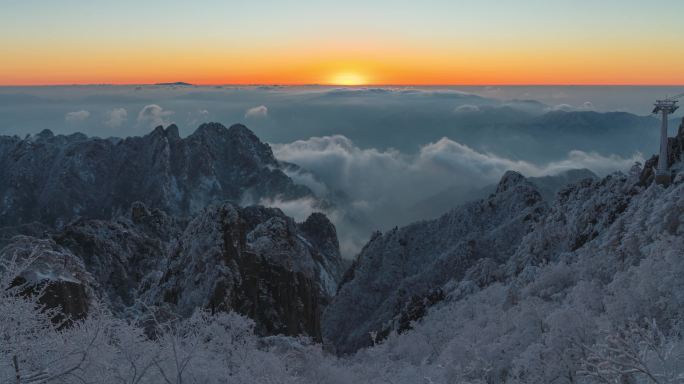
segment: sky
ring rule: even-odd
[[[339,85],[404,84],[424,85],[433,84],[642,84],[665,85],[684,84],[684,53],[681,30],[684,2],[677,0],[572,0],[487,0],[469,1],[445,0],[407,1],[400,0],[296,1],[222,1],[214,0],[180,1],[0,0],[0,85],[102,84],[143,84],[181,81],[197,84],[335,84]]]

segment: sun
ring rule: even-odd
[[[352,72],[341,72],[331,76],[330,83],[334,85],[349,86],[365,85],[367,82],[364,76],[358,73]]]

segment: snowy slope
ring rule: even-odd
[[[469,274],[478,274],[491,263],[497,265],[509,259],[514,253],[521,240],[546,213],[547,206],[536,188],[516,172],[507,172],[497,187],[496,193],[487,199],[464,205],[435,220],[416,223],[384,234],[377,234],[363,249],[349,274],[354,277],[342,285],[338,294],[324,314],[324,337],[333,343],[340,352],[349,352],[371,344],[370,331],[381,332],[395,316],[400,315],[403,304],[409,302],[412,298],[427,295],[452,279],[458,280]]]

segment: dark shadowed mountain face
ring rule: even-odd
[[[174,313],[188,317],[198,308],[208,308],[213,311],[234,310],[255,319],[259,333],[268,334],[308,335],[321,340],[321,311],[334,294],[342,273],[342,265],[338,247],[325,245],[336,244],[336,235],[331,223],[323,215],[312,215],[303,223],[298,225],[279,210],[255,206],[242,209],[229,203],[216,206],[210,206],[189,223],[170,250],[167,264],[157,282],[151,284],[153,288],[145,294],[149,302],[167,307]],[[305,229],[317,225],[333,229],[332,231],[312,232]]]
[[[89,138],[81,134],[54,136],[49,130],[24,138],[0,136],[0,226],[14,226],[35,221],[60,227],[72,217],[109,218],[115,212],[128,209],[133,202],[140,201],[152,207],[161,209],[173,215],[185,216],[196,212],[213,202],[225,200],[237,201],[248,196],[258,201],[262,197],[298,198],[313,195],[307,187],[296,184],[283,173],[269,146],[261,142],[252,132],[242,125],[235,125],[229,128],[217,123],[202,124],[191,136],[181,139],[175,124],[166,128],[158,127],[147,136],[122,139]]]
[[[19,278],[33,289],[47,287],[43,301],[75,318],[83,318],[95,300],[105,304],[116,316],[137,319],[150,308],[166,316],[190,317],[196,310],[235,311],[254,319],[259,334],[307,335],[321,340],[321,312],[334,294],[343,272],[336,229],[324,214],[315,213],[299,224],[278,209],[256,206],[243,208],[232,202],[266,198],[287,200],[314,196],[308,188],[297,184],[284,173],[269,147],[241,124],[227,128],[217,123],[202,124],[193,134],[181,140],[176,126],[159,127],[146,136],[121,139],[88,138],[84,135],[54,136],[49,130],[28,138],[0,137],[0,259],[37,259]]]
[[[244,208],[228,203],[208,206],[186,223],[170,217],[158,209],[149,209],[141,203],[135,203],[129,213],[111,220],[78,220],[66,225],[64,229],[43,239],[29,236],[15,236],[0,253],[0,259],[6,260],[16,255],[24,259],[30,256],[38,259],[20,277],[32,287],[46,285],[49,289],[44,301],[52,307],[61,306],[66,313],[77,318],[85,316],[92,301],[96,298],[118,316],[138,319],[150,309],[166,316],[190,317],[198,308],[213,311],[235,311],[253,319],[260,334],[306,335],[321,340],[321,312],[334,294],[342,275],[342,265],[335,229],[325,216],[315,213],[299,225],[279,210],[255,206]]]

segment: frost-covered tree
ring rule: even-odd
[[[655,384],[684,383],[684,374],[682,370],[684,363],[684,344],[679,338],[667,339],[657,326],[656,321],[652,320],[641,325],[635,322],[631,322],[606,336],[604,340],[592,346],[585,347],[588,355],[583,362],[583,368],[580,373],[606,383],[651,383]]]

